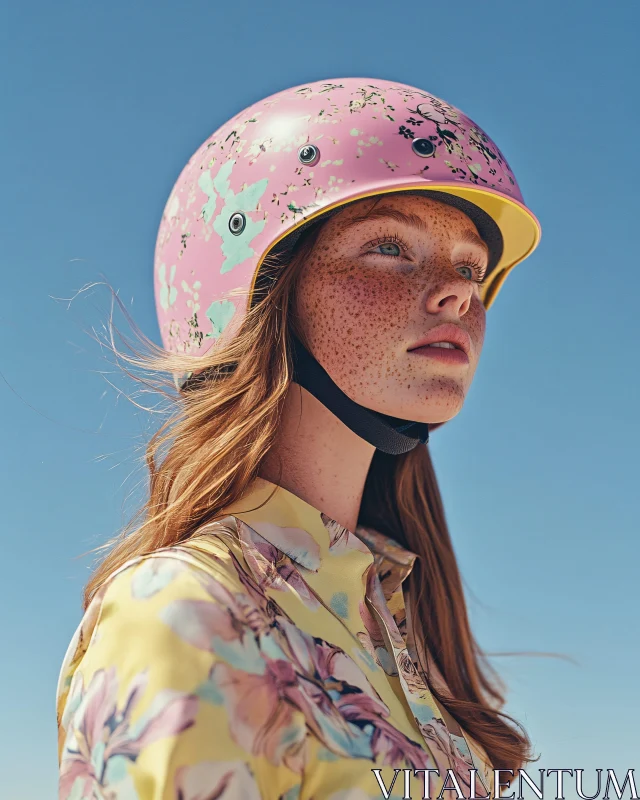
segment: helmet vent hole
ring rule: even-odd
[[[245,215],[241,212],[236,212],[230,217],[229,224],[229,228],[232,234],[237,235],[241,234],[244,230],[246,226],[246,219]]]
[[[431,140],[424,138],[412,139],[412,148],[414,153],[419,156],[424,158],[432,156],[434,153],[436,148]]]
[[[313,166],[319,161],[320,155],[319,148],[311,144],[306,144],[299,148],[298,155],[299,161],[306,166]]]

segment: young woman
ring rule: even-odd
[[[539,223],[525,205],[511,169],[495,143],[463,113],[417,88],[383,81],[348,78],[296,87],[267,98],[234,117],[200,147],[182,172],[166,204],[156,247],[156,297],[164,350],[156,348],[144,364],[177,377],[176,413],[149,446],[150,498],[140,517],[104,557],[85,590],[85,614],[64,658],[57,694],[61,800],[88,798],[211,800],[215,798],[326,798],[494,796],[494,769],[519,770],[532,758],[526,733],[499,709],[505,704],[501,685],[470,632],[461,580],[426,442],[430,432],[459,413],[481,356],[487,310],[510,270],[532,252],[539,240]]]

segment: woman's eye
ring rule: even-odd
[[[469,280],[474,280],[478,284],[482,283],[484,276],[485,271],[472,265],[464,264],[465,265],[460,265],[454,268],[459,272],[464,269],[467,273],[462,276]],[[477,270],[478,276],[477,278],[474,274],[474,270]]]
[[[461,271],[459,270],[464,270],[468,273],[463,276],[472,281],[473,277],[473,271],[471,267],[467,265],[463,265],[455,268],[459,272]]]
[[[393,242],[386,242],[378,245],[376,249],[381,247],[381,255],[397,256],[401,255],[401,251],[399,246]]]

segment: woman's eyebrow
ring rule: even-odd
[[[396,209],[388,207],[380,206],[365,214],[355,217],[344,223],[342,230],[347,230],[352,227],[366,221],[386,218],[401,222],[422,232],[428,232],[428,227],[425,221],[418,215],[411,213],[406,213]]]
[[[460,242],[465,243],[476,245],[480,247],[484,250],[487,255],[489,254],[489,248],[483,239],[471,230],[466,230],[460,235],[459,240]]]
[[[395,220],[415,229],[423,233],[428,233],[429,230],[427,224],[423,218],[416,214],[403,212],[397,209],[381,206],[374,209],[369,213],[355,217],[344,223],[342,230],[345,231],[363,222],[385,218]],[[488,255],[489,249],[483,239],[471,230],[466,230],[459,236],[459,241],[463,243],[472,244],[481,247]]]

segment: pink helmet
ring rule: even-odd
[[[404,84],[367,78],[343,78],[296,86],[263,99],[233,117],[207,139],[182,170],[164,209],[155,252],[155,291],[158,319],[164,345],[167,350],[200,355],[237,331],[250,305],[259,269],[268,253],[286,251],[311,222],[354,201],[388,192],[431,192],[433,197],[456,206],[469,215],[490,248],[491,260],[480,291],[485,307],[489,308],[510,270],[532,252],[540,239],[540,224],[524,204],[517,182],[499,148],[477,125],[457,109],[422,90]]]

